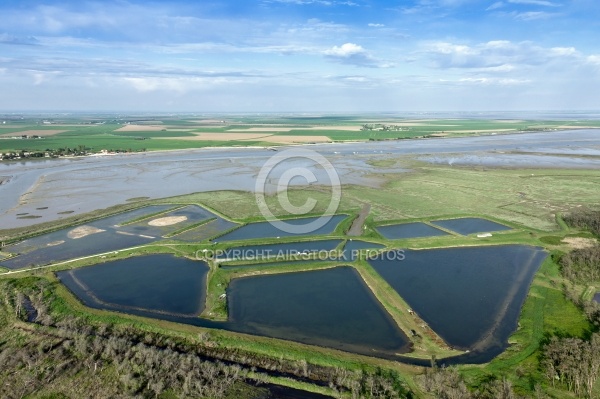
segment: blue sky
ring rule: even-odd
[[[148,2],[122,1],[4,1],[0,5],[0,110],[41,110],[207,112],[359,112],[530,110],[599,110],[600,102],[600,2],[593,0],[415,0],[408,1],[334,0],[165,1]]]

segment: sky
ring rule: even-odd
[[[136,1],[0,1],[0,111],[55,111],[257,112],[360,113],[381,112],[450,111],[600,110],[600,1],[594,0],[417,0],[398,1],[354,0]]]

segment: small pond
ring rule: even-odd
[[[439,236],[448,235],[448,233],[424,223],[418,222],[413,223],[395,224],[376,227],[376,230],[387,239],[398,239],[415,238]]]
[[[500,231],[511,230],[512,228],[505,225],[490,221],[490,220],[479,218],[459,218],[455,219],[438,220],[430,222],[431,223],[458,233],[462,235],[466,235],[478,233],[483,233]]]
[[[206,276],[209,269],[204,262],[174,257],[170,255],[152,255],[119,260],[73,270],[57,272],[57,277],[76,293],[83,292],[87,298],[95,301],[98,305],[106,304],[125,310],[134,309],[178,315],[191,316],[200,314],[204,308],[206,284]]]
[[[369,262],[373,267],[407,302],[424,321],[452,346],[481,353],[505,348],[509,336],[515,331],[521,308],[534,275],[546,255],[540,248],[517,245],[471,247],[424,250],[405,250],[405,259],[382,256]]]
[[[295,234],[281,230],[269,222],[264,222],[252,223],[241,227],[214,240],[219,242],[226,241],[266,238],[284,237],[291,236],[299,236],[318,235],[331,234],[340,222],[345,219],[348,215],[334,215],[330,220],[321,227],[311,232]],[[304,218],[285,220],[285,222],[291,225],[302,226],[313,222],[319,219],[319,217],[312,217],[310,218]]]
[[[595,302],[600,303],[600,292],[596,293],[593,298],[593,299]]]

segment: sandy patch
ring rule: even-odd
[[[195,128],[172,128],[168,126],[162,125],[126,125],[114,131],[116,132],[130,132],[153,131],[162,131],[164,130],[174,132],[180,131],[181,132],[185,132],[193,130]]]
[[[72,230],[67,234],[68,238],[74,239],[78,239],[91,235],[103,232],[106,230],[99,229],[95,227],[91,226],[81,226]]]
[[[328,131],[360,131],[363,125],[349,126],[346,125],[342,126],[329,126],[317,126],[295,127],[254,127],[250,128],[230,129],[227,131],[232,132],[290,132],[296,130],[305,130]]]
[[[17,136],[21,136],[25,135],[30,136],[36,135],[42,137],[46,136],[50,136],[69,131],[67,130],[24,130],[26,131],[22,131],[10,133],[6,133],[0,134],[0,136],[10,136],[8,137]]]
[[[259,139],[271,137],[271,134],[257,133],[195,133],[194,132],[195,136],[173,137],[161,137],[155,139],[174,139],[181,140],[204,141],[227,141],[250,140]]]
[[[63,240],[59,240],[61,241],[54,241],[47,244],[48,247],[51,247],[60,245],[66,242]]]
[[[298,129],[300,128],[284,127],[254,127],[250,128],[230,129],[228,129],[228,132],[288,132],[292,130],[293,129]]]
[[[333,141],[329,137],[325,136],[292,136],[278,135],[273,135],[264,140],[266,141],[274,143],[288,144],[291,143],[315,143],[319,142],[320,143],[329,142]]]
[[[574,237],[567,237],[562,240],[562,242],[567,244],[574,249],[582,249],[592,247],[597,244],[597,240],[592,238]]]
[[[158,227],[174,225],[185,221],[188,219],[187,216],[173,216],[169,217],[165,217],[157,219],[151,220],[153,221],[148,222],[148,225],[153,226],[158,226]]]

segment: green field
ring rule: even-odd
[[[63,148],[83,148],[93,153],[103,150],[122,151],[151,151],[222,146],[268,146],[277,145],[277,136],[296,136],[299,142],[306,141],[307,136],[325,137],[332,141],[353,141],[390,140],[428,137],[432,135],[457,136],[557,129],[562,126],[583,127],[600,127],[600,121],[516,120],[426,119],[413,120],[409,118],[356,116],[294,118],[290,117],[272,118],[230,117],[221,120],[208,122],[195,118],[176,117],[166,118],[162,117],[118,120],[109,117],[56,119],[47,124],[45,119],[31,118],[12,121],[5,125],[0,125],[0,153],[12,152],[57,150]],[[50,135],[39,134],[42,138],[32,139],[11,139],[11,134],[18,136],[27,131],[46,131],[67,130],[61,133]],[[265,134],[261,139],[240,138],[244,133]],[[217,134],[209,139],[194,138],[202,133]],[[136,126],[133,132],[122,129],[128,125]],[[370,126],[373,130],[364,130],[364,126]]]

